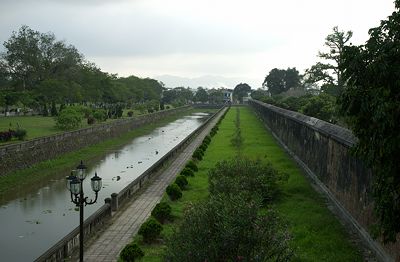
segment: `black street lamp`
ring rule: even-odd
[[[95,199],[88,200],[88,198],[84,197],[83,186],[83,182],[86,177],[86,167],[81,160],[81,163],[76,167],[75,174],[72,171],[70,176],[66,177],[67,187],[71,194],[71,201],[79,207],[80,213],[80,231],[79,235],[80,253],[80,261],[83,262],[83,239],[84,231],[83,227],[84,219],[84,206],[94,204],[97,200],[98,196],[98,192],[100,191],[102,184],[102,178],[98,177],[96,171],[94,176],[91,179],[91,185],[92,189],[95,193]]]

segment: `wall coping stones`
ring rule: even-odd
[[[316,118],[304,115],[300,113],[288,110],[274,106],[269,104],[254,100],[251,100],[251,102],[255,103],[267,108],[272,111],[276,113],[284,116],[294,121],[304,124],[309,127],[315,130],[320,132],[328,137],[332,137],[339,142],[350,148],[356,144],[358,140],[350,130],[330,123]]]

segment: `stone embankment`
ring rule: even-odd
[[[150,114],[128,119],[117,120],[106,124],[96,125],[91,127],[35,139],[20,143],[8,145],[0,147],[0,176],[5,175],[16,170],[27,168],[39,162],[55,158],[63,154],[77,150],[123,134],[129,131],[142,126],[146,124],[154,122],[166,117],[191,108],[189,105],[183,107],[161,111]]]

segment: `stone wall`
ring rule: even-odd
[[[167,116],[189,109],[190,105],[178,108],[162,111],[129,119],[116,120],[110,123],[98,125],[83,129],[78,130],[35,139],[20,143],[8,145],[0,147],[0,176],[5,175],[15,170],[27,168],[39,162],[54,158],[66,153],[78,150],[85,147],[98,143],[107,139],[119,136],[126,132],[148,123],[154,122]]]
[[[375,220],[373,214],[373,202],[371,195],[372,174],[359,159],[352,157],[349,149],[358,141],[350,130],[328,123],[324,121],[295,112],[287,110],[257,101],[252,100],[248,103],[254,108],[260,117],[277,138],[307,172],[314,181],[339,209],[343,218],[353,225],[368,246],[375,252],[377,257],[383,261],[391,261],[395,258],[400,260],[400,245],[388,245],[382,248],[381,244],[373,240],[368,232],[368,228]]]

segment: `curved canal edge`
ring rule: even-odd
[[[108,223],[115,214],[118,214],[119,207],[126,204],[134,199],[133,196],[149,182],[162,173],[161,171],[189,145],[197,137],[202,133],[205,128],[210,129],[217,121],[227,109],[223,107],[219,111],[214,114],[182,141],[159,160],[117,194],[118,193],[112,194],[112,198],[107,198],[104,205],[97,211],[87,219],[84,221],[84,238],[87,239],[94,235],[98,230]],[[79,246],[79,227],[76,227],[75,229],[38,258],[34,261],[63,261],[64,259],[72,256]]]

